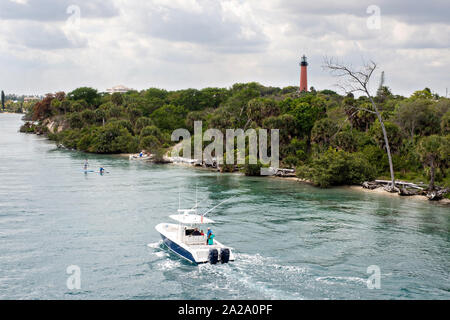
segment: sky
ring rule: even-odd
[[[325,57],[332,57],[355,68],[370,60],[376,61],[378,69],[371,82],[374,88],[378,85],[381,71],[385,71],[385,84],[396,94],[409,95],[414,91],[429,87],[434,92],[444,96],[450,84],[450,0],[413,1],[409,0],[308,1],[298,0],[83,0],[0,0],[0,86],[6,93],[27,94],[42,94],[59,91],[70,91],[81,86],[90,86],[102,91],[119,84],[139,90],[154,87],[169,89],[216,87],[229,87],[234,83],[255,81],[267,86],[299,85],[300,59],[304,53],[308,58],[308,85],[320,90],[324,89],[341,90],[334,86],[337,80],[322,68]]]

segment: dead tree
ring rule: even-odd
[[[391,153],[386,129],[380,112],[369,90],[369,81],[377,66],[375,62],[372,61],[368,63],[364,64],[364,66],[356,70],[351,67],[347,66],[332,59],[325,58],[324,69],[327,69],[333,75],[341,79],[337,85],[347,93],[361,92],[366,95],[371,103],[373,111],[366,108],[355,106],[354,109],[365,111],[376,115],[380,123],[384,138],[389,164],[391,180],[391,184],[388,189],[393,192],[396,191],[395,182],[395,178]]]

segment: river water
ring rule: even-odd
[[[115,156],[100,156],[56,149],[54,144],[41,137],[19,133],[20,115],[0,114],[0,299],[450,299],[450,207],[422,201],[354,191],[344,188],[322,190],[300,183],[270,178],[251,178],[233,174],[223,174],[172,165],[154,165],[131,161]],[[165,251],[154,227],[176,211],[180,194],[182,207],[189,208],[194,204],[196,186],[201,207],[205,210],[228,198],[234,197],[209,215],[218,223],[213,228],[218,240],[234,248],[238,260],[230,264],[194,266]],[[67,266],[76,266],[80,269],[81,289],[68,289]],[[84,174],[81,169],[86,156],[92,169],[103,165],[111,173],[101,176],[96,173]],[[380,269],[380,288],[368,289],[367,282],[369,276],[374,284],[376,273],[366,271],[369,266]]]

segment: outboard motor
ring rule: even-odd
[[[221,249],[221,253],[220,257],[221,263],[227,263],[229,262],[230,254],[230,250],[227,248],[223,248],[225,249]]]
[[[208,260],[211,264],[215,264],[217,263],[219,258],[218,251],[217,249],[210,249],[209,253]]]

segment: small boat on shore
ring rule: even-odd
[[[129,160],[150,160],[152,156],[150,156],[152,155],[147,153],[141,152],[142,153],[129,155]]]
[[[160,223],[155,228],[160,234],[164,245],[168,247],[172,252],[194,264],[210,263],[215,264],[219,262],[224,263],[235,260],[235,257],[230,247],[224,245],[213,238],[211,244],[207,244],[207,235],[200,235],[198,231],[202,225],[214,224],[214,221],[198,214],[196,209],[179,209],[177,214],[168,216],[179,223],[176,224],[172,223]]]

